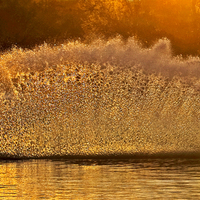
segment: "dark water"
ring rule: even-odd
[[[160,199],[200,199],[200,159],[138,159],[134,160],[128,159],[124,160],[110,159],[98,160],[90,159],[72,160],[62,159],[52,160],[45,159],[41,160],[9,161],[0,161],[0,199],[87,199]]]

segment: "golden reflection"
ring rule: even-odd
[[[0,194],[1,198],[12,199],[38,199],[42,198],[47,199],[89,199],[93,200],[98,199],[119,199],[123,198],[136,199],[146,199],[150,198],[159,199],[164,194],[166,199],[176,198],[178,199],[185,198],[190,198],[199,196],[200,182],[198,178],[198,170],[199,166],[198,161],[191,160],[188,164],[184,164],[185,161],[165,160],[155,160],[143,162],[133,162],[129,161],[124,163],[115,160],[115,165],[112,160],[102,161],[82,160],[71,162],[64,160],[50,161],[52,160],[32,160],[30,161],[7,163],[1,163],[0,174]],[[196,169],[194,177],[192,169]]]

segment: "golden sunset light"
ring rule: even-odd
[[[135,200],[158,199],[170,200],[179,199],[200,199],[200,58],[200,0],[0,0],[0,199],[6,200],[49,199],[120,200],[131,199]]]

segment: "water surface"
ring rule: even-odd
[[[0,198],[3,199],[86,199],[159,199],[200,199],[200,159],[194,159],[127,159],[123,160],[117,159],[76,159],[72,160],[62,159],[41,159],[35,160],[13,161],[0,161]]]

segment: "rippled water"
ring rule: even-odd
[[[132,160],[131,159],[123,160],[112,159],[106,160],[96,160],[92,159],[72,160],[61,159],[53,160],[44,160],[6,161],[0,161],[0,199],[59,199],[107,199],[181,199],[200,199],[200,160],[196,159],[183,160],[175,159],[149,159],[145,160],[140,159]]]

